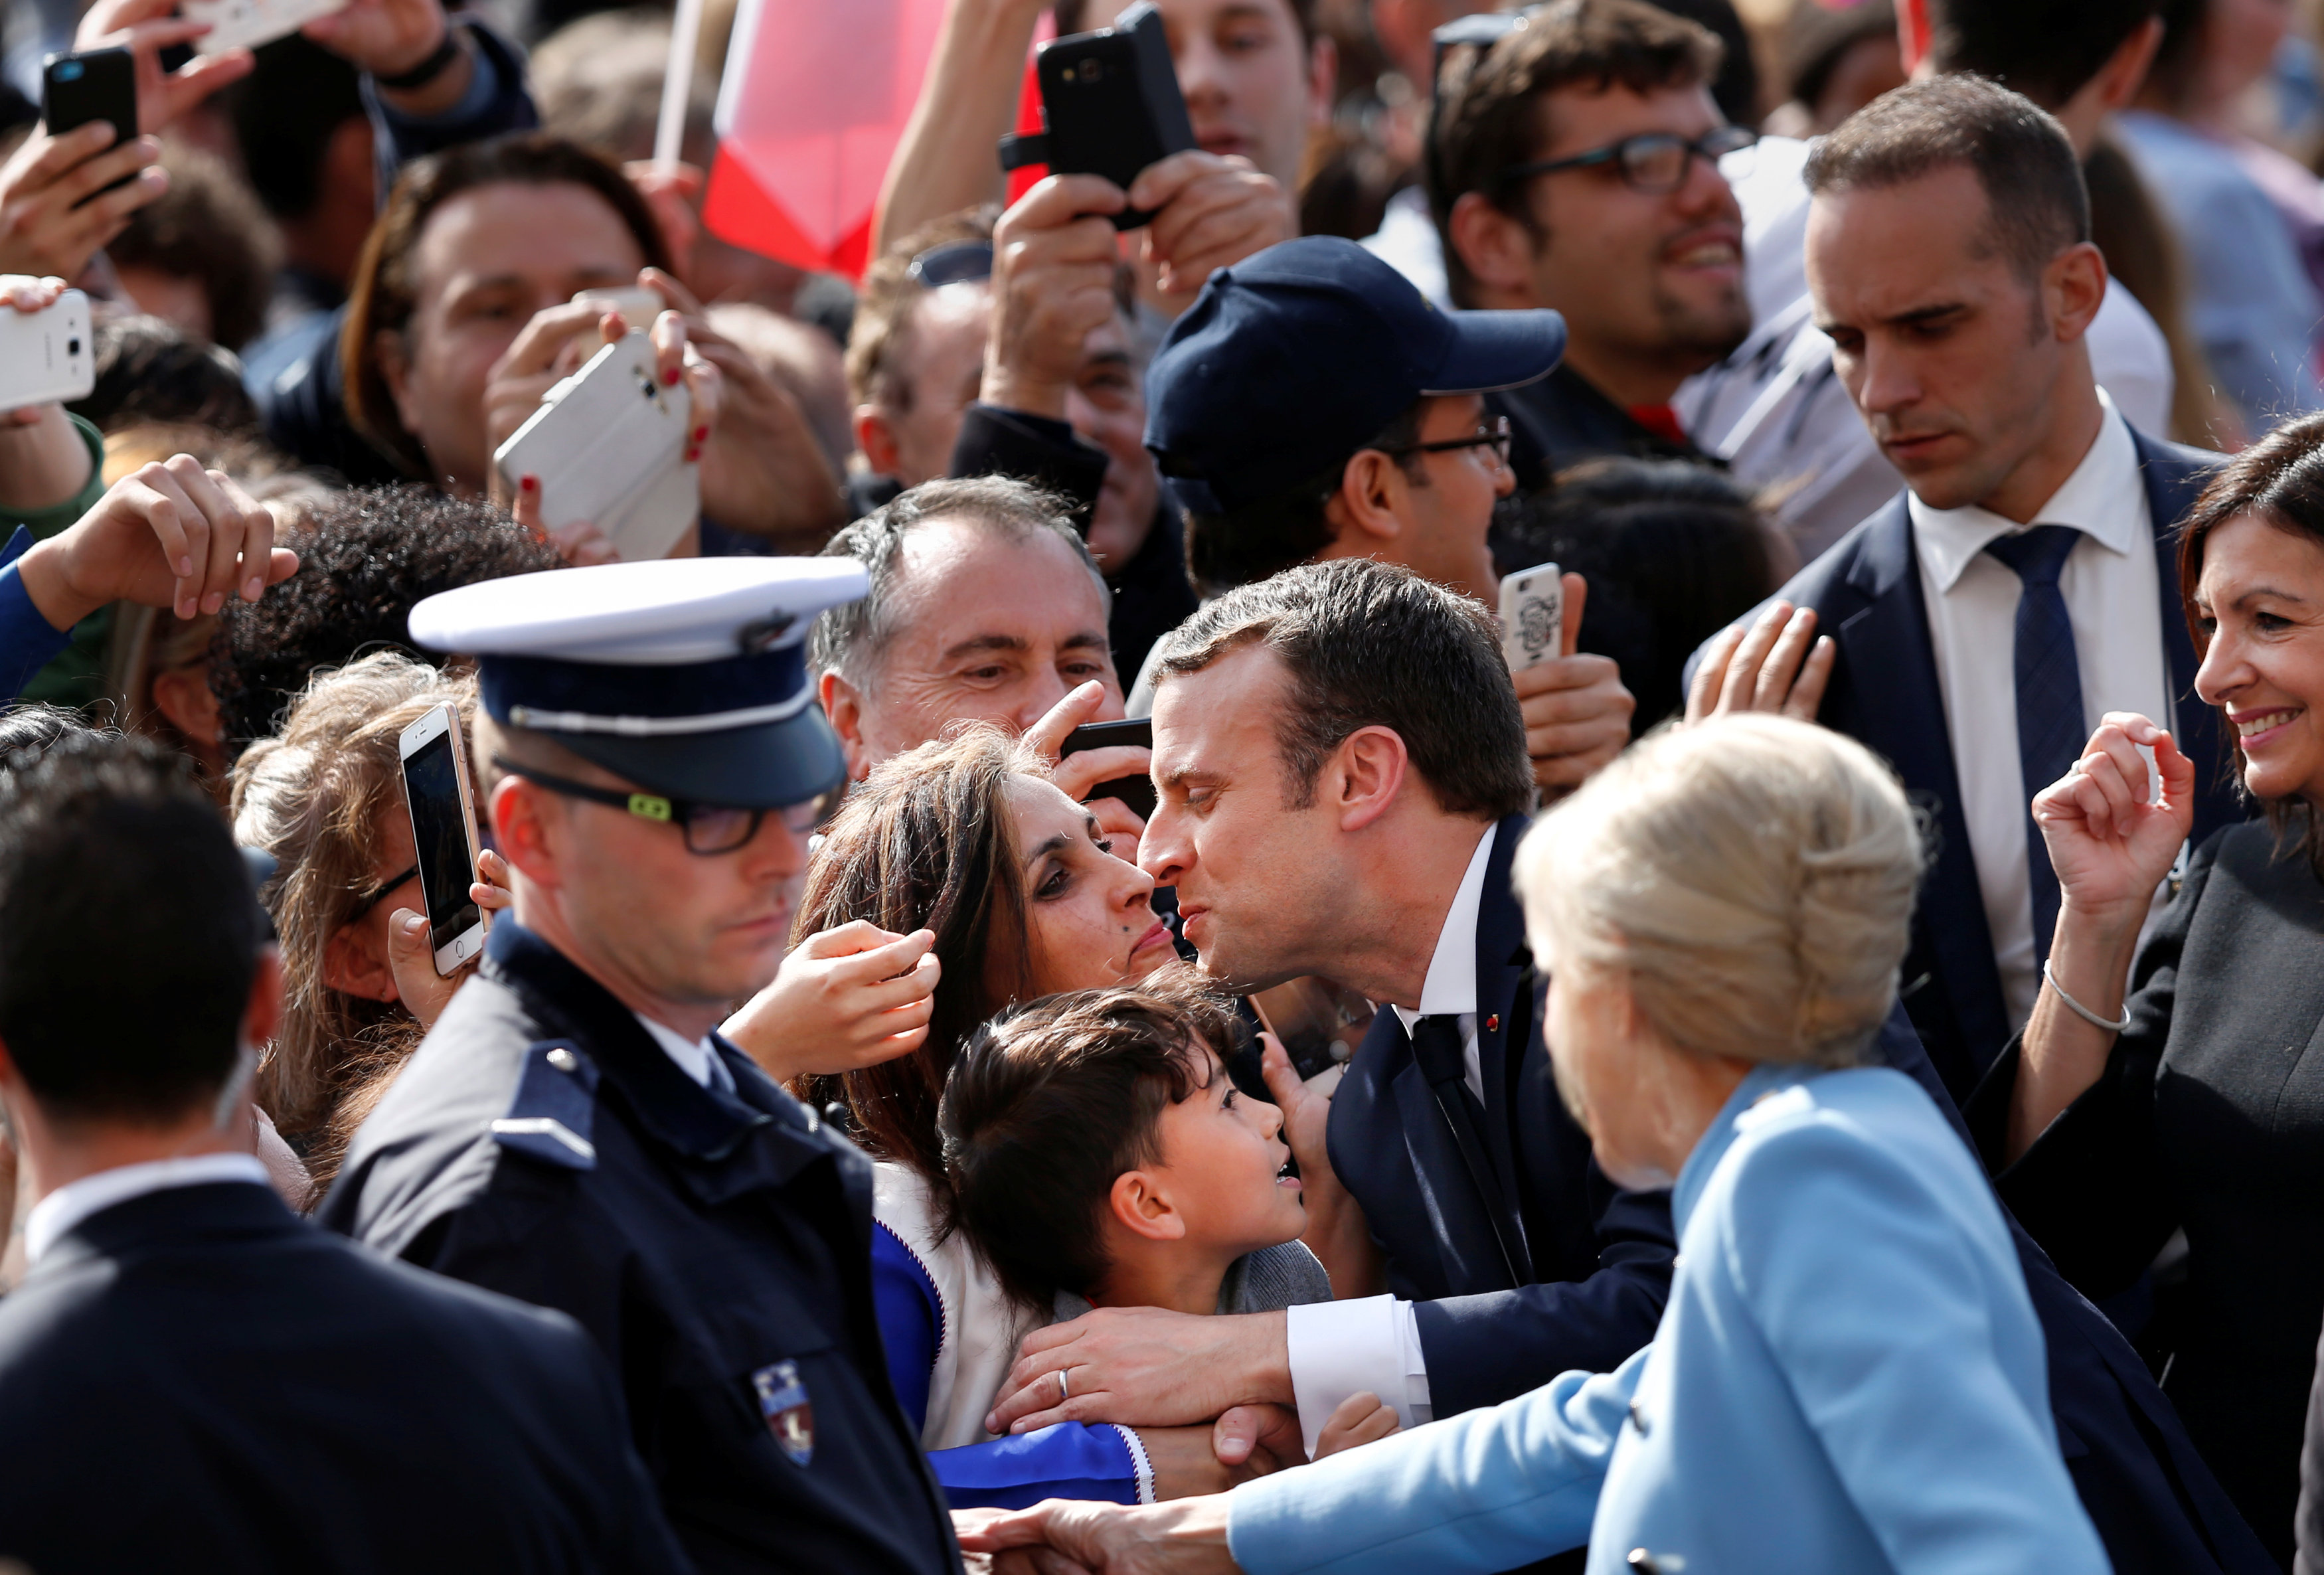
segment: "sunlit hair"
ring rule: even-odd
[[[1644,1018],[1665,1042],[1686,1053],[1754,1062],[1857,1064],[1894,1004],[1924,853],[1919,826],[1896,777],[1863,746],[1817,725],[1751,714],[1652,733],[1537,823],[1517,853],[1515,875],[1537,952],[1568,964],[1626,974]]]
[[[379,843],[379,815],[401,792],[399,741],[401,732],[432,706],[447,702],[457,707],[466,728],[476,710],[474,677],[451,676],[397,652],[380,652],[318,677],[290,709],[281,735],[256,741],[242,755],[234,770],[231,806],[237,842],[272,854],[278,870],[260,893],[278,931],[285,981],[281,1025],[259,1065],[254,1097],[286,1134],[305,1135],[332,1158],[345,1132],[333,1121],[343,1099],[383,1068],[399,1064],[420,1037],[420,1027],[403,1005],[355,998],[323,982],[325,949],[372,891],[381,864],[407,862],[412,850],[385,851]]]
[[[957,1047],[982,1021],[1032,990],[1027,901],[1010,790],[1018,777],[1047,780],[1047,769],[1028,748],[991,725],[978,725],[950,740],[929,742],[881,763],[844,805],[817,848],[792,931],[792,943],[861,918],[897,935],[929,928],[941,971],[927,1037],[912,1054],[844,1074],[806,1078],[793,1090],[818,1108],[833,1100],[844,1103],[859,1141],[881,1156],[908,1164],[941,1193],[945,1173],[936,1129],[937,1105]]]

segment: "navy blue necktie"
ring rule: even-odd
[[[2045,961],[2060,907],[2060,887],[2029,806],[2034,796],[2065,775],[2081,753],[2088,732],[2071,622],[2060,585],[2061,572],[2082,533],[2069,525],[2041,525],[1993,540],[1985,549],[2017,574],[2023,586],[2014,627],[2016,717],[2028,850],[2035,961]]]

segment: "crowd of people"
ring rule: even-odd
[[[25,0],[0,38],[0,316],[88,299],[92,391],[0,413],[0,1566],[33,1571],[2324,1571],[2324,9],[2276,0],[1155,0],[1197,143],[1139,172],[1003,181],[1030,49],[1124,9],[1077,0],[953,0],[882,187],[861,279],[801,272],[705,227],[711,97],[736,7],[710,0],[680,163],[652,158],[673,16],[580,0],[351,0],[261,49],[207,52],[175,0]],[[501,457],[601,347],[629,344],[687,413],[668,549],[548,504],[560,477]],[[117,47],[134,60],[138,125],[51,132],[36,107],[43,53]],[[474,838],[447,876],[405,759],[429,727],[451,736]],[[1546,567],[1558,639],[1529,660],[1502,623],[1504,585]]]

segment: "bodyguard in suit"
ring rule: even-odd
[[[2194,841],[2240,817],[2215,715],[2192,695],[2197,659],[2179,603],[2172,532],[2215,460],[2133,430],[2093,382],[2084,336],[2108,286],[2103,258],[2090,243],[2088,199],[2064,131],[2027,99],[1973,77],[1917,82],[1869,106],[1821,142],[1809,161],[1808,274],[1818,316],[1849,395],[1910,488],[1800,574],[1752,627],[1729,630],[1699,654],[1689,712],[1778,705],[1854,736],[1887,759],[1933,817],[1935,855],[1905,965],[1905,1007],[1953,1097],[1962,1101],[2031,1010],[2058,907],[2058,884],[2028,810],[2033,795],[2064,773],[2101,714],[2123,709],[2164,720],[2200,769]]]
[[[687,1567],[630,1447],[614,1377],[573,1321],[379,1258],[300,1220],[273,1193],[250,1146],[247,1077],[280,1010],[281,976],[244,870],[213,804],[169,757],[140,741],[82,730],[0,775],[0,1091],[33,1204],[24,1222],[29,1273],[0,1305],[0,1556],[50,1575],[145,1570],[314,1572],[681,1571]]]
[[[871,1165],[715,1031],[732,1002],[764,987],[780,962],[810,833],[844,775],[840,748],[810,691],[800,640],[814,612],[862,594],[862,570],[848,561],[691,559],[577,569],[468,587],[421,603],[411,620],[420,644],[479,653],[484,711],[476,749],[497,843],[514,871],[514,921],[493,927],[480,975],[463,988],[355,1138],[322,1219],[374,1248],[577,1318],[622,1376],[631,1429],[673,1527],[698,1570],[937,1571],[959,1568],[945,1506],[890,1386],[871,1301]]]
[[[1370,1389],[1414,1423],[1510,1399],[1574,1367],[1610,1371],[1653,1337],[1667,1292],[1674,1243],[1667,1193],[1621,1191],[1603,1175],[1557,1094],[1538,1016],[1540,988],[1508,870],[1526,822],[1522,732],[1489,618],[1478,607],[1385,565],[1343,561],[1303,566],[1213,602],[1165,643],[1154,722],[1158,806],[1140,842],[1141,863],[1174,885],[1205,972],[1251,989],[1301,972],[1328,975],[1386,1005],[1333,1093],[1286,1099],[1286,1129],[1307,1184],[1311,1245],[1367,1235],[1383,1255],[1387,1294],[1253,1316],[1193,1319],[1154,1310],[1107,1310],[1029,1336],[995,1419],[1022,1428],[1065,1419],[1158,1425],[1203,1420],[1251,1401],[1293,1407],[1308,1441],[1342,1398]],[[2127,1344],[2020,1232],[2012,1231],[2049,1346],[2052,1405],[2075,1483],[2119,1571],[2182,1572],[2268,1567]],[[1901,1014],[1880,1039],[1883,1058],[1952,1108]]]

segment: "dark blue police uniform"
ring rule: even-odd
[[[364,1243],[452,1276],[567,1313],[593,1336],[622,1381],[631,1434],[678,1538],[703,1574],[776,1570],[926,1575],[961,1568],[946,1505],[890,1387],[872,1302],[870,1163],[715,1035],[704,1066],[688,1067],[591,974],[520,923],[493,926],[478,977],[465,984],[356,1138],[319,1219]],[[844,780],[843,757],[807,684],[800,642],[813,612],[863,594],[861,567],[828,560],[691,560],[573,569],[466,587],[420,603],[411,631],[422,646],[478,652],[483,705],[496,723],[539,733],[633,786],[613,789],[505,764],[538,788],[607,801],[715,859],[761,835],[764,814],[818,798]],[[738,821],[734,809],[758,812],[733,844],[697,846],[697,832]]]

